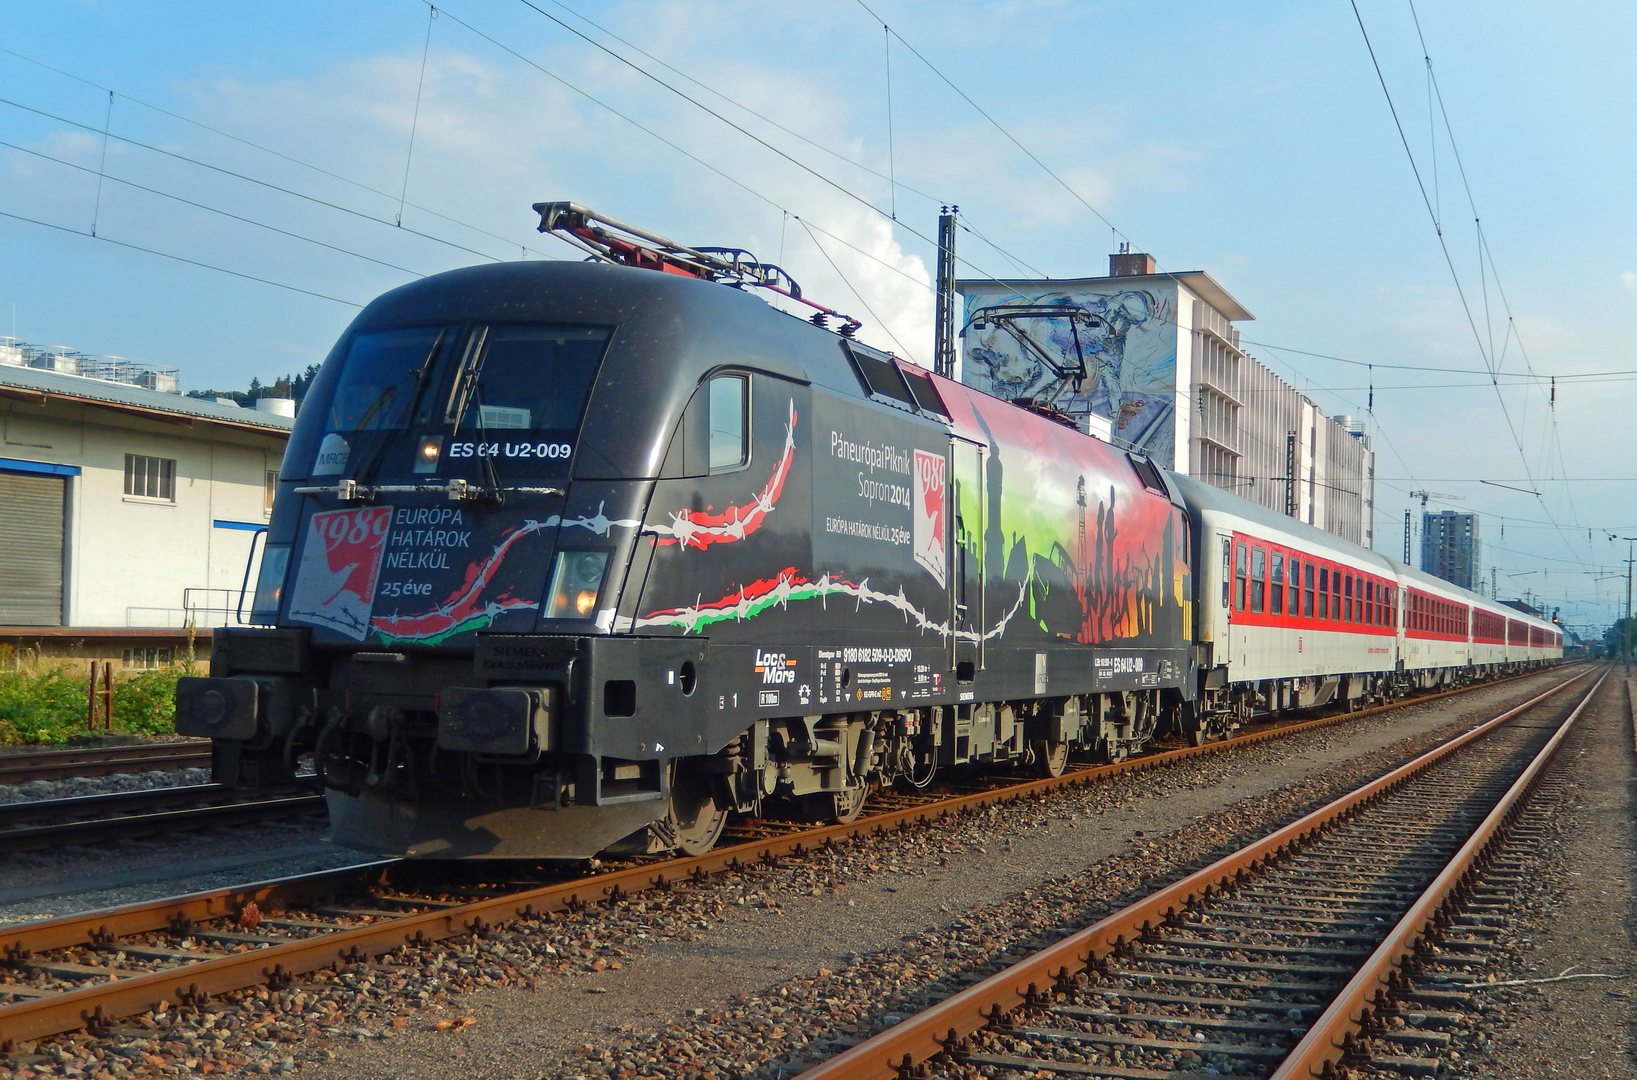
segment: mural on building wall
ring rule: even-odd
[[[1140,288],[1083,289],[1042,292],[1026,296],[993,287],[964,292],[962,382],[1007,400],[1023,397],[1052,401],[1053,406],[1078,418],[1090,413],[1110,419],[1117,437],[1134,445],[1166,467],[1173,465],[1175,432],[1174,397],[1177,358],[1174,298]],[[982,330],[971,328],[974,312],[988,305],[1021,302],[1081,309],[1099,321],[1097,328],[1078,330],[1088,375],[1078,389],[1063,385],[1057,374],[1025,349],[1008,331],[992,323]],[[1071,368],[1077,361],[1075,342],[1068,320],[1037,319],[1021,326],[1040,346]]]

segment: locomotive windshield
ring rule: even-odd
[[[453,325],[372,331],[354,336],[334,374],[333,390],[317,395],[322,427],[307,437],[319,442],[311,462],[313,476],[350,475],[360,479],[403,472],[412,463],[414,474],[445,473],[465,475],[460,462],[492,457],[502,473],[516,476],[560,473],[572,455],[575,435],[612,329],[541,324]]]
[[[365,430],[401,428],[418,389],[423,391],[438,353],[454,336],[451,327],[433,327],[385,331],[360,335],[351,344],[325,422],[326,431],[348,433]]]
[[[450,396],[446,417],[458,433],[464,428],[509,436],[524,432],[541,433],[571,431],[577,427],[599,360],[611,333],[608,329],[520,325],[484,327],[476,331],[467,352],[475,355]]]

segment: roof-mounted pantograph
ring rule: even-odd
[[[763,262],[744,249],[713,247],[689,247],[570,202],[535,203],[533,208],[540,216],[539,232],[552,234],[586,252],[593,260],[708,280],[738,288],[764,288],[815,310],[809,321],[826,328],[831,317],[843,321],[838,333],[849,338],[863,325],[858,320],[804,298],[799,285],[781,267]]]

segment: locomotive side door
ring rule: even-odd
[[[953,543],[949,545],[951,564],[949,576],[951,615],[951,667],[956,673],[957,682],[968,682],[983,665],[984,656],[983,629],[985,625],[983,569],[984,565],[985,503],[983,490],[985,446],[951,435],[951,475],[953,479]]]

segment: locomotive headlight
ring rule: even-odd
[[[608,552],[562,551],[556,554],[546,612],[546,618],[591,618],[594,614],[607,570]]]
[[[417,474],[430,474],[436,472],[441,455],[443,435],[429,435],[421,438],[415,457],[413,471]]]

